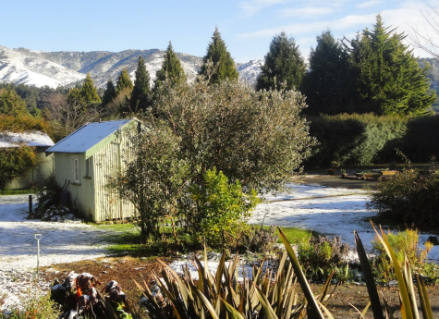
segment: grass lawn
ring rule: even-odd
[[[139,229],[134,224],[128,223],[123,224],[107,224],[93,225],[100,229],[115,232],[112,236],[109,235],[108,240],[111,244],[109,250],[115,254],[128,255],[126,254],[137,256],[148,254],[149,255],[154,252],[149,251],[147,245],[139,243]],[[313,231],[300,229],[298,228],[286,227],[282,229],[291,244],[295,244],[299,243],[311,237],[315,237],[319,235],[319,233]],[[165,233],[172,237],[171,227],[165,227]],[[277,243],[282,243],[281,239],[279,238]],[[269,229],[268,225],[263,228]],[[275,233],[278,233],[277,229]]]
[[[36,194],[37,192],[37,190],[33,189],[15,190],[12,190],[6,189],[2,191],[0,191],[0,196],[5,195],[15,195],[32,194]]]

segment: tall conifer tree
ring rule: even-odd
[[[234,80],[238,80],[239,74],[236,69],[235,64],[230,54],[227,50],[226,44],[221,37],[217,27],[212,37],[212,41],[208,46],[206,55],[203,58],[203,64],[199,72],[200,75],[209,76],[209,83],[218,83],[225,79]],[[210,74],[213,66],[213,74]]]
[[[131,94],[130,103],[131,111],[135,113],[141,110],[145,110],[148,105],[150,91],[150,77],[148,71],[146,70],[144,58],[139,57],[136,72],[135,71],[136,76],[132,93]]]
[[[373,112],[379,115],[385,114],[414,115],[423,115],[436,99],[435,93],[429,91],[430,84],[427,78],[427,69],[420,68],[410,49],[402,42],[406,37],[403,33],[399,34],[389,27],[385,27],[380,15],[378,15],[376,22],[372,31],[364,30],[362,35],[351,41],[351,57],[352,63],[358,74],[357,87],[360,108],[356,112]]]
[[[293,38],[288,38],[284,32],[274,37],[270,45],[269,51],[265,57],[265,62],[257,79],[256,90],[280,88],[281,85],[284,85],[286,89],[291,89],[294,87],[300,87],[305,73],[305,64],[298,47]]]
[[[93,103],[101,103],[101,100],[97,92],[97,88],[94,85],[94,83],[90,75],[90,73],[87,73],[87,75],[82,86],[80,90],[81,97],[83,101],[86,105]]]
[[[349,55],[343,47],[332,35],[330,31],[326,31],[317,37],[317,44],[316,48],[311,50],[309,61],[309,69],[303,81],[301,90],[307,98],[308,108],[304,111],[309,114],[336,114],[345,112],[349,112],[350,101],[355,94],[355,89],[353,76],[349,62]]]
[[[110,78],[107,82],[106,88],[102,99],[102,103],[103,105],[107,105],[109,103],[117,96],[116,91],[116,89],[111,79]]]
[[[161,68],[157,71],[156,76],[154,87],[156,89],[161,86],[161,85],[167,78],[171,82],[171,86],[177,83],[185,83],[187,80],[186,76],[182,67],[179,59],[175,53],[172,46],[170,41],[164,57],[164,61]]]
[[[116,86],[116,90],[117,94],[126,89],[131,90],[133,89],[133,83],[128,74],[127,69],[126,71],[125,67],[119,75]]]

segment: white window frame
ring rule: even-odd
[[[79,162],[78,158],[73,158],[73,177],[74,183],[80,183],[80,179]]]

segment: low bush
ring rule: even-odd
[[[328,277],[331,272],[335,271],[340,280],[346,279],[345,270],[348,264],[342,259],[349,251],[349,245],[342,243],[340,237],[331,239],[327,237],[318,236],[305,241],[298,246],[298,258],[304,269],[306,274],[309,279],[318,280]]]
[[[428,282],[435,282],[439,281],[438,267],[428,263],[426,263],[427,254],[433,245],[429,242],[424,243],[424,249],[419,248],[419,238],[417,230],[409,229],[396,233],[388,232],[387,237],[390,245],[394,251],[399,264],[403,265],[405,261],[405,257],[407,257],[410,264],[422,274],[426,277]],[[396,280],[395,271],[382,243],[378,240],[374,240],[372,243],[374,254],[375,252],[376,257],[372,262],[375,276],[377,280],[382,283],[386,283],[391,280]]]
[[[435,171],[425,175],[421,175],[416,169],[405,169],[401,174],[397,174],[393,178],[384,180],[378,183],[377,188],[377,192],[373,192],[371,202],[367,205],[368,209],[377,210],[382,217],[387,217],[391,219],[421,228],[426,228],[437,227],[439,223],[437,216],[439,209],[439,176]]]

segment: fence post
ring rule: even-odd
[[[29,195],[29,215],[33,214],[32,213],[32,195]]]

